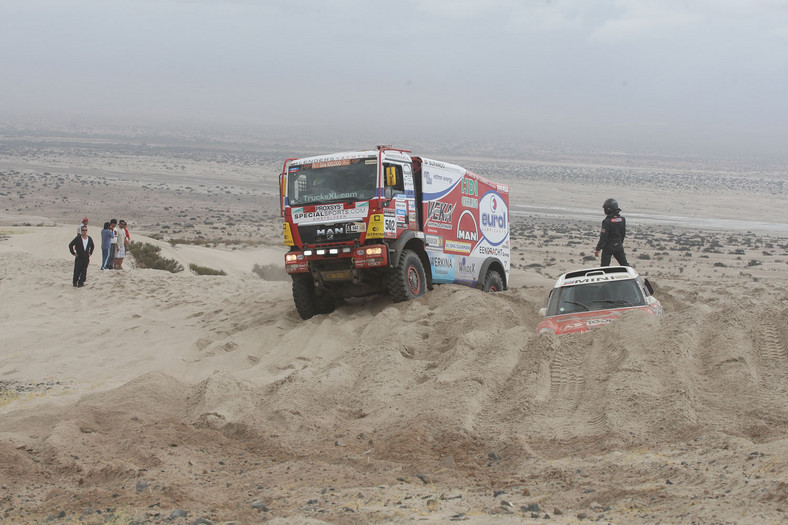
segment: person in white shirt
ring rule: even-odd
[[[129,236],[126,230],[126,221],[122,219],[119,222],[116,232],[116,250],[114,258],[114,269],[118,270],[122,270],[123,261],[126,255],[126,248]]]

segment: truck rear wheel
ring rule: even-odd
[[[335,308],[334,298],[327,294],[317,294],[315,288],[311,275],[307,274],[293,274],[292,290],[294,302],[297,310],[302,319],[306,320],[318,314],[327,314],[333,312]]]
[[[487,272],[484,282],[483,287],[483,292],[498,292],[503,290],[503,280],[500,274],[496,270],[492,270]]]
[[[391,268],[388,285],[389,292],[390,296],[394,302],[399,302],[412,299],[422,295],[426,292],[426,281],[425,272],[420,258],[413,250],[405,250],[402,254],[398,266]]]

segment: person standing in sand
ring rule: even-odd
[[[109,258],[107,266],[107,269],[114,269],[114,262],[115,254],[117,246],[117,220],[113,218],[110,221],[110,229],[112,232],[112,236],[110,248]]]
[[[126,221],[121,219],[121,221],[125,237],[124,245],[125,245],[127,249],[130,242],[130,236],[128,223]]]
[[[89,264],[89,259],[94,250],[94,244],[92,238],[88,236],[87,226],[83,224],[79,235],[74,238],[69,245],[69,249],[75,259],[73,278],[73,287],[83,287],[86,280],[86,275]]]
[[[616,261],[622,266],[629,266],[626,257],[623,246],[623,242],[626,235],[626,222],[625,218],[620,216],[621,209],[615,199],[609,198],[604,202],[603,207],[606,216],[602,223],[602,228],[599,240],[595,250],[595,257],[599,257],[601,249],[601,266],[609,266],[611,261],[611,257],[615,257]]]
[[[112,241],[114,233],[109,222],[105,222],[101,234],[102,264],[100,270],[111,269],[109,265],[111,261],[110,256]]]
[[[117,243],[113,267],[117,270],[122,270],[123,261],[126,255],[126,248],[129,241],[128,233],[126,230],[126,224],[125,220],[121,219],[116,230],[116,239]]]

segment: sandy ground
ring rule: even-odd
[[[559,205],[573,211],[562,214],[523,213],[513,218],[514,267],[509,291],[491,295],[457,286],[440,286],[416,301],[394,304],[384,296],[351,302],[331,314],[302,322],[293,306],[288,278],[275,268],[283,262],[276,194],[277,152],[133,151],[132,147],[13,142],[0,148],[0,517],[3,523],[369,523],[442,522],[497,523],[783,523],[788,509],[788,243],[785,178],[772,170],[647,166],[642,169],[591,163],[536,164],[469,159],[477,173],[500,172],[512,185],[512,203],[537,208]],[[652,281],[666,312],[661,318],[633,315],[589,334],[559,337],[535,336],[539,307],[558,273],[590,265],[601,216],[585,219],[610,195],[644,217],[661,215],[734,221],[706,229],[630,219],[629,260]],[[99,257],[93,257],[85,289],[73,289],[68,244],[85,214],[95,241],[103,221],[113,216],[130,221],[133,240],[159,245],[165,257],[226,271],[226,277],[141,269],[129,258],[124,272],[99,270]],[[761,231],[748,228],[750,220],[769,224]]]

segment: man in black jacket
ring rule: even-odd
[[[602,223],[602,228],[599,241],[595,250],[595,257],[598,257],[600,250],[602,251],[601,260],[601,266],[610,266],[611,256],[622,266],[629,266],[626,257],[623,246],[623,242],[626,235],[626,223],[625,218],[620,216],[620,207],[615,199],[609,198],[604,202],[603,207],[606,216]]]
[[[83,224],[79,235],[74,238],[69,245],[69,250],[75,258],[73,281],[73,287],[83,287],[86,279],[86,275],[90,257],[94,250],[94,244],[92,238],[87,235],[87,226]]]

